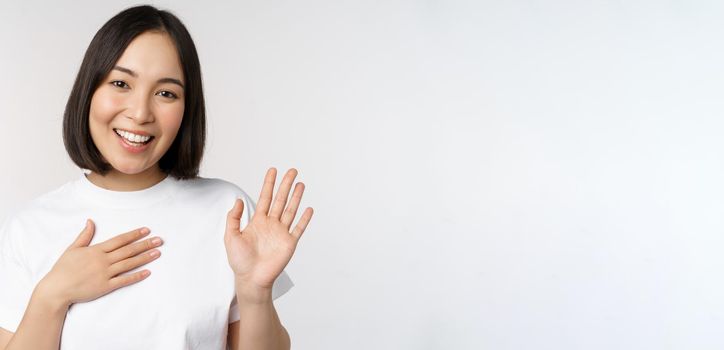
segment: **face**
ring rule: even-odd
[[[183,72],[175,46],[166,33],[147,32],[138,36],[130,43],[109,74],[101,83],[92,96],[89,117],[89,126],[92,140],[104,158],[114,168],[110,171],[131,175],[159,171],[158,162],[172,144],[178,132],[184,114],[184,81]]]

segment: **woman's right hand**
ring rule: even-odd
[[[147,228],[141,228],[119,235],[100,243],[89,246],[95,231],[94,223],[88,219],[86,226],[76,239],[64,252],[38,285],[43,294],[65,308],[75,303],[91,301],[115,290],[141,281],[150,275],[150,270],[143,270],[128,274],[123,273],[153,261],[160,256],[160,251],[154,248],[160,246],[163,242],[159,237],[138,241],[150,232]]]

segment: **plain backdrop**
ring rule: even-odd
[[[227,179],[257,198],[266,168],[297,168],[307,188],[302,205],[315,207],[315,215],[287,269],[297,286],[275,303],[297,349],[724,349],[724,202],[723,109],[724,5],[719,1],[571,1],[529,0],[507,1],[315,1],[161,1],[154,4],[172,11],[186,23],[200,52],[210,131],[201,176]],[[104,21],[135,2],[69,1],[16,1],[0,2],[0,217],[12,208],[79,176],[65,152],[60,134],[63,109],[87,45]]]

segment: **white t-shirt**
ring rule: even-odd
[[[75,240],[89,217],[97,225],[91,245],[140,227],[147,227],[152,231],[144,239],[159,235],[164,241],[159,258],[130,272],[149,269],[152,275],[140,282],[118,289],[89,302],[73,304],[68,311],[63,328],[60,349],[80,350],[85,349],[225,349],[228,324],[239,320],[233,273],[228,263],[223,239],[227,214],[238,197],[245,202],[240,228],[244,228],[252,216],[255,206],[253,200],[235,184],[219,179],[199,178],[191,180],[178,180],[170,176],[152,187],[139,191],[126,192],[110,191],[97,186],[82,174],[79,178],[37,198],[6,217],[0,229],[0,327],[15,333],[22,318],[33,290],[40,279],[44,277],[67,247]],[[286,273],[282,272],[273,285],[272,296],[275,300],[294,285]]]

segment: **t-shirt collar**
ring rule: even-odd
[[[103,188],[91,182],[86,176],[86,172],[81,172],[79,179],[76,182],[78,192],[83,198],[103,207],[114,208],[141,208],[156,204],[172,195],[180,180],[168,175],[160,182],[150,187],[141,190],[133,191],[116,191]]]

